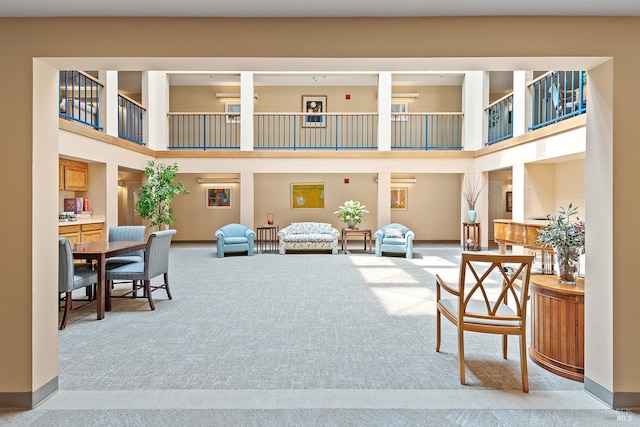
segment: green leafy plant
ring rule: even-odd
[[[557,215],[550,216],[550,224],[540,227],[537,236],[537,243],[543,246],[552,246],[556,253],[558,260],[560,271],[560,280],[570,284],[574,282],[573,276],[574,270],[572,270],[573,263],[577,262],[581,254],[584,253],[585,241],[585,222],[576,217],[575,221],[571,221],[571,216],[578,214],[578,208],[573,206],[571,202],[568,207],[561,207]]]
[[[156,163],[152,160],[148,162],[144,172],[147,178],[146,184],[141,187],[139,197],[135,207],[136,212],[142,217],[148,220],[151,227],[160,227],[174,224],[175,220],[172,215],[172,211],[171,204],[174,197],[180,194],[189,194],[187,188],[181,183],[175,183],[174,181],[178,171],[178,166],[175,162],[173,165],[167,165],[160,163]]]
[[[360,201],[348,200],[343,205],[338,207],[338,210],[333,213],[337,214],[340,221],[347,223],[352,221],[356,224],[362,222],[365,213],[369,213],[365,205],[361,205]]]

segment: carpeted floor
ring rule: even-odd
[[[171,302],[163,291],[154,292],[156,310],[151,312],[145,299],[114,299],[113,308],[102,321],[96,321],[94,303],[74,309],[67,328],[59,334],[59,392],[33,411],[0,413],[0,421],[15,425],[510,425],[598,425],[619,419],[620,412],[609,410],[584,392],[582,384],[553,375],[529,361],[530,394],[522,394],[517,339],[511,338],[508,361],[501,357],[501,338],[482,334],[466,334],[467,386],[459,384],[456,330],[445,320],[441,353],[435,353],[435,273],[457,280],[460,250],[456,245],[418,245],[412,261],[399,256],[375,257],[353,247],[350,255],[302,254],[215,257],[213,244],[173,244],[170,261]],[[640,420],[637,414],[625,413],[631,423]]]

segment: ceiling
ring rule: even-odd
[[[538,16],[546,15],[583,16],[640,16],[640,1],[634,0],[445,0],[324,0],[310,7],[311,2],[302,0],[181,0],[154,0],[151,8],[149,0],[28,0],[1,0],[0,5],[0,17],[64,17],[83,16],[104,17],[108,16],[153,17],[400,17],[433,16]]]

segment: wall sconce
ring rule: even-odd
[[[391,178],[391,182],[392,184],[397,183],[417,183],[417,179],[415,178]]]
[[[390,181],[392,184],[396,184],[405,183],[405,184],[410,183],[417,183],[417,178],[391,178]],[[377,183],[378,183],[378,179],[376,176],[375,181]]]
[[[512,179],[510,178],[511,179],[507,179],[507,187],[510,191],[512,188]]]
[[[237,183],[241,182],[239,178],[198,178],[197,180],[198,184],[215,183],[220,183],[220,184],[224,183],[226,184]]]
[[[417,98],[419,97],[419,93],[392,93],[392,98]]]
[[[219,98],[240,98],[240,93],[216,93],[216,97]],[[254,93],[254,98],[257,99],[259,98],[258,93]]]

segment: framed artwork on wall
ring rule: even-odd
[[[303,117],[303,127],[326,127],[326,116],[323,114],[314,115],[309,113],[327,113],[327,96],[321,95],[302,95],[302,112],[306,114]]]
[[[392,210],[407,210],[408,196],[408,188],[404,187],[391,187],[391,196],[390,201]]]
[[[291,183],[291,209],[324,209],[324,183]]]
[[[211,186],[206,186],[205,189],[206,203],[205,207],[208,209],[230,209],[232,206],[232,196],[231,187]]]
[[[236,113],[234,114],[229,114],[225,116],[225,123],[230,124],[240,123],[240,119],[241,105],[240,103],[230,102],[225,102],[225,113]]]
[[[409,116],[402,114],[408,112],[408,102],[392,102],[391,105],[392,121],[407,121]]]
[[[512,212],[512,205],[513,201],[512,198],[512,191],[507,191],[506,194],[506,212]]]

